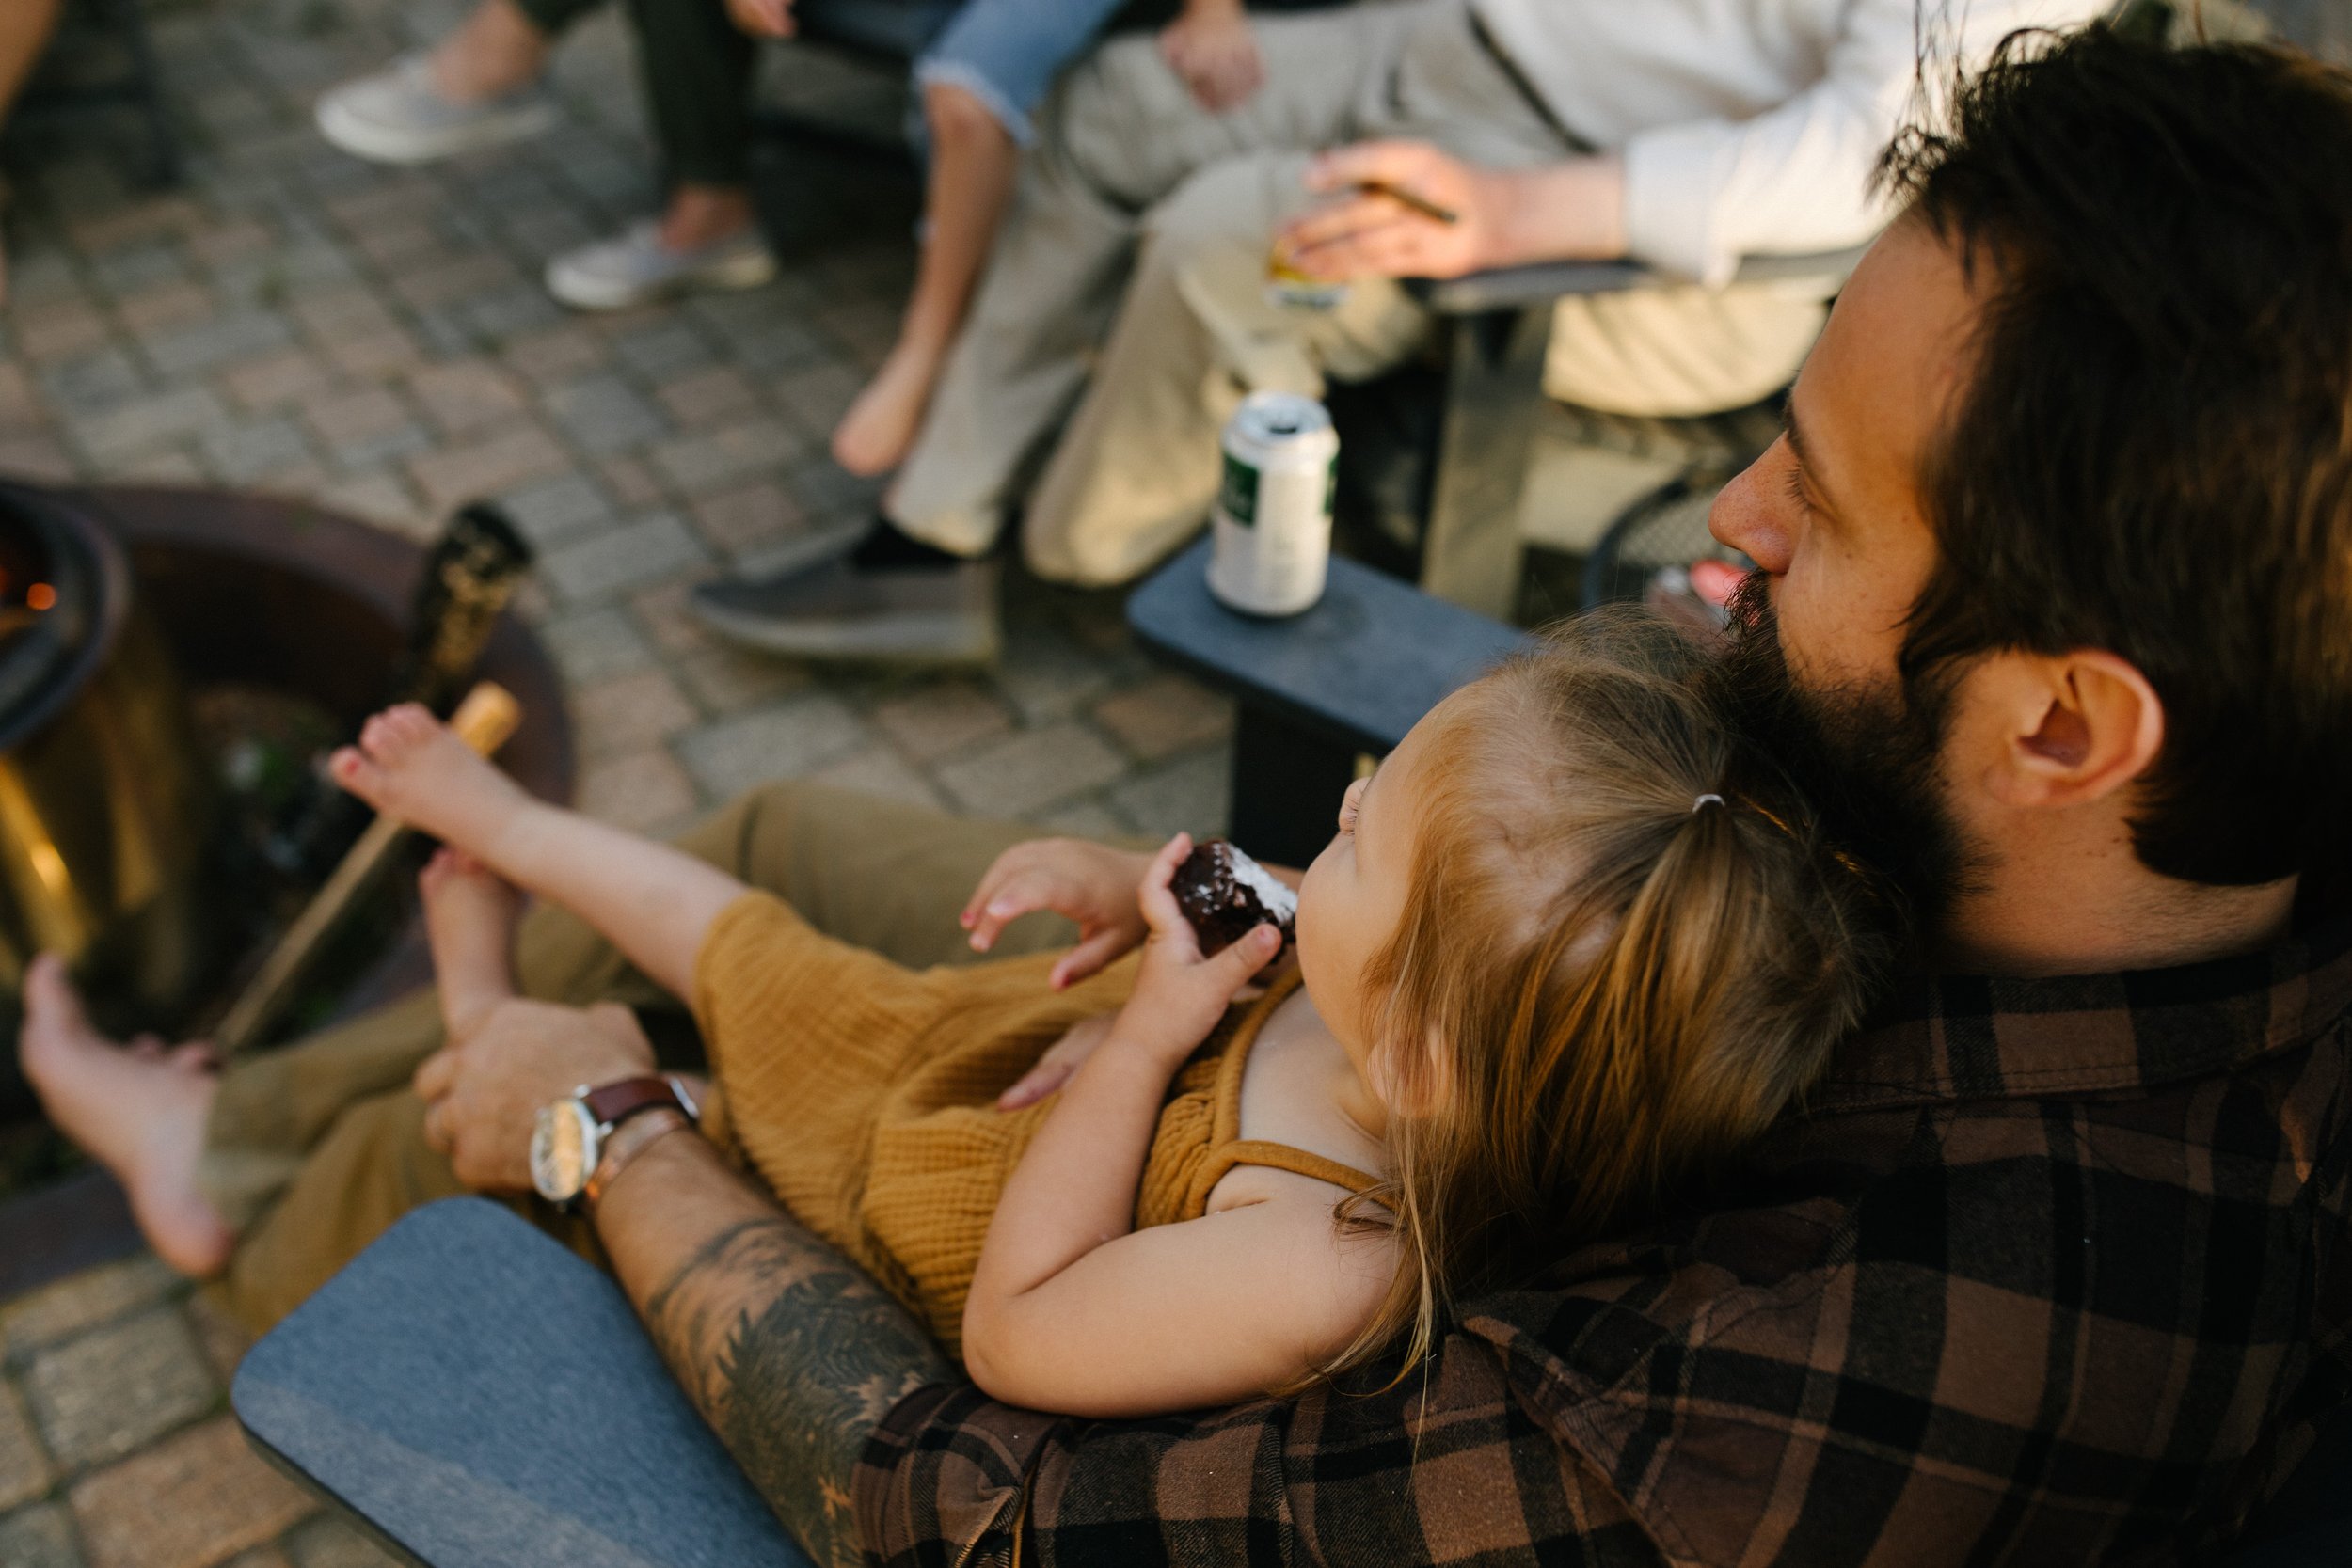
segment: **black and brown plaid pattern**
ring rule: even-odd
[[[993,1405],[968,1389],[924,1391],[895,1410],[859,1472],[860,1516],[874,1556],[890,1565],[1005,1560],[1027,1489],[1022,1561],[1042,1564],[1867,1564],[2169,1562],[2222,1542],[2309,1446],[2309,1424],[2351,1388],[2352,1262],[2345,1246],[2352,1164],[2352,924],[2256,957],[2158,973],[2036,981],[1945,978],[1922,983],[1845,1049],[1805,1116],[1783,1125],[1739,1185],[1658,1235],[1565,1258],[1536,1288],[1476,1304],[1430,1366],[1385,1392],[1332,1391],[1198,1417],[1120,1424],[1071,1421]]]

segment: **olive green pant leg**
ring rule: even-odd
[[[441,1044],[438,1006],[428,990],[286,1049],[239,1062],[225,1073],[210,1121],[202,1174],[206,1192],[243,1235],[222,1289],[231,1309],[257,1330],[274,1323],[410,1208],[466,1190],[421,1137],[423,1106],[407,1085],[414,1068]],[[914,967],[973,958],[956,914],[991,860],[1035,831],[1016,824],[960,820],[917,807],[814,786],[779,784],[743,797],[678,839],[680,847],[788,901],[818,928]],[[641,1006],[662,996],[612,947],[568,911],[543,908],[527,916],[517,936],[517,982],[525,994],[571,1006],[610,999]],[[1033,916],[1005,932],[995,956],[1040,951],[1072,941],[1072,927],[1055,916]],[[531,1199],[517,1202],[573,1245],[586,1243],[584,1229]]]

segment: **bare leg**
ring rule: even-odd
[[[458,847],[506,880],[571,911],[621,949],[644,974],[676,996],[691,995],[695,961],[711,922],[744,891],[744,883],[691,855],[532,799],[420,705],[411,704],[378,713],[363,726],[358,746],[339,750],[329,763],[334,780],[384,813]]]
[[[535,80],[543,71],[551,40],[510,0],[482,0],[475,9],[436,48],[431,56],[436,86],[453,103],[470,103],[501,97]]]
[[[448,1037],[460,1040],[495,1003],[517,995],[512,961],[512,945],[519,901],[515,889],[462,852],[445,847],[435,855],[420,877],[427,934],[436,970],[437,988]]]
[[[1017,152],[1009,135],[978,99],[961,87],[934,82],[925,87],[925,108],[933,150],[927,200],[927,234],[915,283],[896,344],[875,375],[846,413],[831,439],[834,457],[845,469],[866,477],[895,469],[912,445],[940,371],[958,332],[1010,191]]]
[[[730,238],[750,229],[754,218],[751,194],[747,187],[682,183],[674,191],[661,219],[661,243],[667,249],[679,253],[694,250]]]
[[[93,1030],[56,955],[43,953],[28,968],[24,988],[24,1021],[20,1039],[20,1062],[54,1124],[116,1175],[128,1192],[135,1216],[151,1245],[167,1263],[191,1276],[205,1277],[224,1268],[234,1242],[229,1227],[201,1195],[196,1177],[216,1084],[203,1048],[157,1053],[117,1045]]]

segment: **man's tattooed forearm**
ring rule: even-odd
[[[755,1486],[818,1561],[845,1565],[862,1560],[850,1510],[850,1481],[866,1440],[898,1400],[952,1371],[918,1323],[857,1268],[786,1216],[766,1216],[735,1224],[713,1237],[646,1301],[644,1320],[662,1354]]]

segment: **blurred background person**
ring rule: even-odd
[[[904,454],[956,331],[1011,185],[1017,153],[1035,135],[1030,115],[1064,66],[1083,53],[1123,0],[628,0],[668,190],[661,213],[617,236],[550,260],[545,281],[557,299],[580,309],[618,309],[687,290],[753,288],[772,278],[776,265],[756,225],[748,172],[752,91],[757,40],[791,38],[805,25],[827,35],[922,40],[913,73],[930,166],[918,278],[895,347],[838,425],[832,447],[838,462],[861,476],[888,471]],[[414,164],[499,145],[549,130],[560,114],[543,81],[553,41],[602,0],[485,0],[436,47],[325,93],[316,111],[321,133],[343,150],[379,161]],[[1255,89],[1261,71],[1239,0],[1190,0],[1160,45],[1204,107],[1226,108]]]
[[[921,256],[914,290],[891,353],[842,419],[832,438],[832,455],[850,473],[870,477],[895,468],[910,445],[955,336],[1012,187],[1018,151],[1035,139],[1032,113],[1056,76],[1089,44],[1120,0],[969,0],[916,63],[915,77],[929,138],[930,161]],[[1240,0],[1186,0],[1181,15],[1159,35],[1159,52],[1206,112],[1220,113],[1246,101],[1263,80],[1263,67]],[[788,35],[792,0],[729,0],[748,30]]]
[[[959,341],[874,526],[845,553],[766,579],[705,583],[691,600],[706,625],[739,642],[801,657],[983,659],[1001,644],[993,549],[1016,507],[1026,564],[1044,579],[1093,587],[1132,580],[1203,526],[1218,485],[1220,427],[1245,395],[1263,388],[1320,397],[1327,377],[1365,381],[1425,348],[1433,319],[1398,280],[1549,261],[1633,258],[1682,285],[1564,301],[1555,313],[1546,387],[1565,401],[1631,415],[1692,415],[1745,405],[1788,384],[1827,314],[1823,290],[1730,281],[1743,254],[1832,250],[1867,242],[1887,217],[1870,174],[1921,81],[1986,54],[2013,26],[2076,24],[2106,9],[2108,0],[1983,0],[1963,9],[1931,0],[1412,0],[1256,22],[1263,84],[1238,107],[1211,113],[1147,40],[1116,40],[1070,74],[1051,104]],[[1276,260],[1335,289],[1315,306],[1268,288]]]

